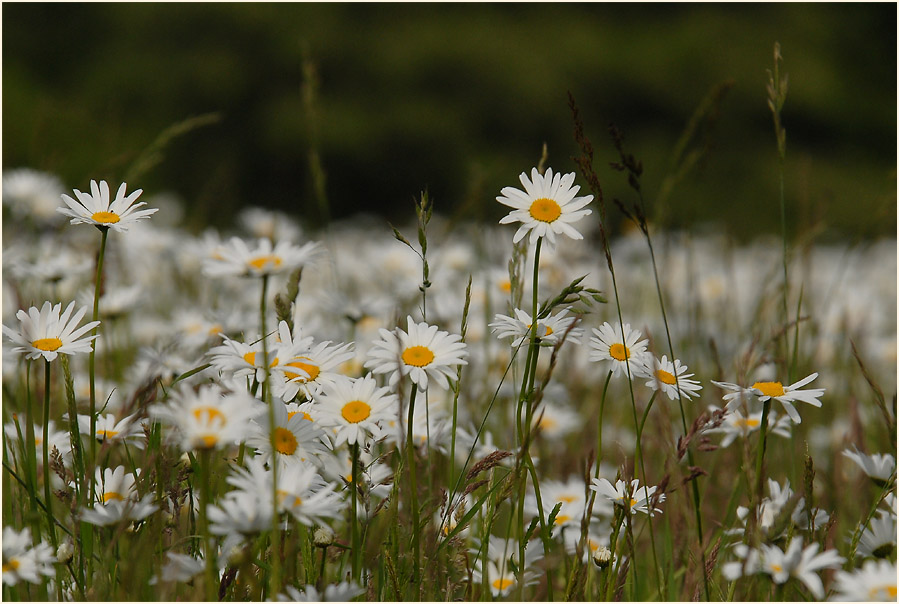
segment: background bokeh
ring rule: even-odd
[[[597,153],[597,166],[607,199],[633,200],[623,177],[607,166],[616,156],[605,127],[612,121],[623,131],[628,149],[644,161],[646,201],[655,220],[666,227],[723,228],[740,239],[780,230],[776,145],[765,90],[775,40],[780,42],[790,88],[783,115],[787,135],[786,190],[792,234],[845,240],[896,234],[896,4],[359,4],[3,3],[3,168],[31,167],[56,173],[71,187],[86,189],[90,179],[126,180],[149,195],[171,191],[184,203],[189,224],[226,226],[240,206],[251,204],[286,211],[314,228],[327,220],[367,211],[399,223],[412,216],[412,200],[426,187],[442,214],[496,220],[506,212],[494,200],[502,186],[517,185],[517,175],[536,164],[545,141],[553,168],[572,172],[576,146],[566,92],[574,94]],[[713,87],[728,80],[732,85],[690,144],[704,151],[701,162],[658,204],[658,195],[679,136],[696,108]],[[310,159],[314,150],[326,176],[327,209],[318,202]],[[172,125],[207,115],[179,132]]]

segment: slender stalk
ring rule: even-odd
[[[36,440],[34,430],[33,406],[31,396],[31,386],[30,377],[32,365],[29,361],[26,365],[26,402],[25,409],[26,435],[23,441],[23,452],[26,459],[26,483],[29,496],[30,508],[30,522],[32,526],[32,534],[33,544],[37,545],[40,540],[40,527],[36,491],[37,474],[36,461]]]
[[[266,302],[269,276],[265,273],[262,277],[262,282],[260,302],[260,334],[263,351],[263,359],[262,363],[263,371],[262,390],[263,400],[266,404],[268,409],[270,445],[272,452],[271,462],[272,476],[272,527],[271,544],[272,550],[269,594],[273,599],[280,590],[281,584],[281,536],[279,519],[278,482],[278,469],[279,463],[275,440],[276,423],[275,419],[274,408],[268,383],[269,377],[269,368],[268,347],[266,325]]]
[[[351,445],[351,450],[352,468],[351,472],[352,478],[352,513],[351,524],[352,546],[352,575],[355,580],[361,581],[361,546],[359,537],[357,509],[358,490],[359,480],[359,443],[356,442]]]
[[[420,558],[419,525],[420,525],[418,504],[416,470],[413,436],[413,418],[416,395],[418,390],[417,385],[412,383],[408,413],[406,445],[410,484],[411,510],[413,519],[412,535],[413,557],[413,572],[412,583],[416,584],[416,590],[420,579]]]
[[[97,343],[95,339],[89,354],[89,384],[90,416],[90,460],[89,467],[93,468],[96,462],[96,411],[95,360]],[[92,321],[99,321],[99,305],[101,293],[102,272],[109,227],[100,227],[101,235],[101,243],[98,256],[94,295]],[[92,330],[92,335],[98,333],[99,325]],[[92,473],[91,484],[93,490],[93,475]],[[89,506],[93,506],[92,497]]]
[[[201,475],[202,499],[199,506],[199,527],[203,545],[205,565],[205,578],[204,583],[205,597],[206,601],[218,601],[216,554],[215,553],[215,546],[209,530],[207,508],[211,500],[211,482],[212,464],[211,449],[199,450],[199,461],[198,465]]]
[[[50,366],[50,361],[45,361],[44,401],[43,412],[43,429],[42,442],[45,506],[48,524],[49,533],[53,547],[57,548],[57,543],[54,520],[52,510],[51,487],[51,470],[49,460],[49,417],[50,395],[50,379],[51,375]]]
[[[766,444],[768,417],[772,400],[769,398],[763,402],[763,408],[760,427],[760,436],[756,462],[756,509],[758,512],[761,500],[764,478],[764,459]]]

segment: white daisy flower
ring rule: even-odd
[[[483,557],[479,555],[476,548],[471,551],[477,558],[476,566],[472,571],[472,580],[479,584],[487,582],[494,597],[498,597],[506,595],[517,585],[516,574],[509,563],[510,559],[518,563],[518,546],[517,542],[490,535],[489,538],[486,568],[483,564]],[[533,584],[538,581],[540,574],[534,566],[544,555],[543,544],[539,541],[532,541],[527,544],[523,569],[523,581],[525,586]]]
[[[302,413],[295,413],[292,417],[288,417],[287,406],[282,402],[276,399],[272,404],[274,415],[274,427],[272,431],[267,413],[260,415],[250,422],[250,433],[246,439],[246,444],[255,448],[263,461],[268,463],[276,455],[280,469],[303,462],[318,463],[316,457],[329,451],[322,439],[324,434],[321,428],[305,418]]]
[[[209,276],[250,276],[255,277],[267,275],[288,273],[309,263],[317,254],[319,246],[314,241],[301,246],[297,246],[287,241],[281,241],[274,245],[270,239],[264,238],[258,239],[256,247],[252,249],[240,238],[232,237],[229,241],[218,246],[211,257],[203,261],[203,272]]]
[[[166,553],[167,561],[161,568],[158,575],[155,575],[150,579],[149,584],[154,585],[160,582],[187,582],[203,571],[205,565],[202,559],[196,559],[191,556],[185,554],[181,554],[170,551]]]
[[[565,404],[548,401],[545,393],[541,406],[534,413],[533,428],[539,428],[542,437],[554,441],[559,441],[574,431],[583,429],[583,417]]]
[[[672,400],[677,400],[679,395],[687,399],[697,397],[702,387],[699,381],[690,379],[694,374],[687,372],[688,367],[676,359],[672,362],[668,360],[666,355],[662,356],[661,360],[650,354],[644,355],[645,371],[651,377],[645,384],[654,390],[661,390]]]
[[[67,462],[71,457],[71,439],[68,431],[60,430],[56,429],[55,422],[50,419],[48,427],[48,450],[57,449]],[[9,422],[4,427],[6,437],[6,445],[8,449],[14,456],[18,457],[15,445],[19,442],[17,429],[14,422]],[[34,424],[34,438],[36,450],[41,450],[43,445],[43,426],[40,424]],[[23,437],[26,437],[27,429],[25,425],[20,425],[20,429]],[[36,461],[41,467],[43,462],[42,456],[38,455]],[[23,421],[24,417],[19,416],[19,421]],[[51,476],[55,479],[57,475],[53,474]]]
[[[96,439],[101,443],[108,440],[114,442],[124,442],[141,449],[145,447],[143,426],[144,422],[138,418],[136,414],[126,416],[118,420],[114,414],[109,413],[105,415],[98,415],[96,422]],[[78,420],[80,433],[85,436],[90,434],[90,415],[78,414]]]
[[[285,587],[285,594],[278,594],[277,601],[283,602],[348,602],[361,594],[365,593],[365,589],[359,586],[355,582],[349,581],[345,581],[338,584],[331,584],[325,587],[324,593],[319,593],[314,585],[307,585],[303,591],[289,585]]]
[[[576,317],[565,317],[570,309],[564,309],[554,316],[538,319],[537,326],[537,342],[545,346],[554,346],[567,331],[566,342],[580,343],[580,337],[583,333],[583,329],[577,328],[568,329],[576,319]],[[516,348],[530,339],[532,324],[532,319],[530,314],[520,309],[514,309],[515,318],[500,314],[496,315],[495,322],[488,325],[498,338],[515,337],[510,346]]]
[[[355,379],[339,376],[316,398],[315,402],[321,425],[336,428],[335,447],[345,442],[351,445],[357,443],[363,444],[369,438],[378,439],[381,435],[380,422],[391,418],[397,401],[396,396],[390,393],[389,388],[378,388],[376,380],[369,375],[362,378]]]
[[[884,484],[894,475],[896,468],[895,458],[889,454],[881,454],[867,455],[858,451],[857,447],[853,446],[853,451],[847,449],[842,452],[844,456],[854,461],[864,472],[867,475],[874,480]]]
[[[135,476],[131,473],[125,473],[125,466],[119,466],[114,469],[96,469],[95,490],[95,499],[98,503],[92,508],[83,509],[81,513],[81,519],[95,525],[102,526],[117,523],[124,519],[135,521],[142,520],[157,510],[157,506],[152,503],[153,494],[149,493],[140,499],[136,487]]]
[[[795,577],[805,585],[816,599],[821,599],[825,596],[822,582],[816,571],[828,568],[838,568],[846,560],[838,555],[837,550],[827,550],[818,555],[819,543],[813,543],[803,549],[801,539],[793,538],[785,552],[775,545],[769,545],[763,544],[760,562],[761,572],[771,575],[773,581],[777,584],[785,583],[790,577]]]
[[[63,193],[62,199],[68,208],[58,208],[58,212],[71,217],[71,224],[85,223],[94,225],[101,229],[111,228],[122,233],[139,220],[148,217],[156,212],[157,208],[137,210],[146,204],[144,202],[134,203],[143,191],[139,189],[126,196],[126,183],[122,183],[117,191],[115,199],[110,202],[110,190],[106,181],[100,181],[99,186],[96,181],[91,180],[91,194],[83,193],[77,189],[73,190],[78,201]]]
[[[43,356],[47,361],[52,361],[60,354],[68,354],[89,353],[92,349],[91,343],[98,335],[82,337],[101,323],[95,320],[78,328],[79,322],[87,312],[87,306],[72,314],[76,304],[72,301],[60,315],[61,304],[53,305],[47,300],[39,310],[33,306],[27,311],[19,310],[16,315],[20,323],[18,331],[4,325],[2,327],[3,333],[13,342],[21,345],[13,348],[11,352],[24,352],[27,359],[36,359]]]
[[[592,478],[590,489],[615,504],[630,510],[631,514],[635,514],[639,511],[651,515],[655,512],[663,512],[658,508],[650,509],[649,505],[658,487],[639,487],[639,479],[633,479],[629,485],[623,480],[617,480],[614,487],[606,478]],[[665,501],[666,496],[663,492],[658,497],[655,503],[661,503]]]
[[[837,592],[831,600],[856,602],[861,601],[897,601],[897,563],[886,560],[866,560],[860,569],[856,569],[850,572],[837,570],[834,577],[833,589]]]
[[[590,351],[587,359],[595,362],[610,361],[613,375],[621,374],[633,376],[645,376],[645,366],[642,355],[646,354],[648,339],[639,340],[642,335],[639,330],[632,329],[627,322],[623,327],[623,338],[621,334],[621,329],[614,328],[608,322],[604,322],[599,329],[592,329],[594,335],[589,342]]]
[[[571,225],[593,211],[583,208],[593,200],[593,195],[576,197],[580,186],[573,185],[575,173],[569,173],[564,176],[560,173],[554,174],[551,168],[547,169],[545,175],[541,175],[536,168],[532,168],[530,181],[525,173],[521,173],[519,177],[525,191],[511,187],[504,187],[496,200],[504,205],[514,208],[509,214],[500,220],[500,224],[522,222],[521,226],[513,237],[513,243],[517,243],[530,231],[530,243],[535,243],[538,238],[546,236],[550,244],[555,244],[555,234],[564,234],[577,241],[584,237]]]
[[[725,435],[718,446],[722,448],[728,447],[737,437],[746,438],[752,433],[760,429],[762,412],[751,413],[746,416],[739,410],[726,412],[720,425],[716,427],[703,429],[704,433],[719,433]],[[786,438],[790,438],[792,422],[787,415],[780,416],[774,411],[770,411],[768,417],[768,434],[774,434]],[[709,410],[714,413],[718,408],[710,405]]]
[[[271,489],[247,491],[240,489],[235,489],[230,491],[216,503],[207,507],[210,534],[219,535],[255,535],[271,529],[272,525],[272,512]]]
[[[547,519],[556,505],[562,504],[554,520],[554,525],[560,529],[569,528],[576,528],[578,535],[581,520],[586,510],[587,503],[584,480],[575,477],[563,482],[550,479],[542,480],[540,484],[541,500],[544,514]],[[535,518],[539,513],[535,493],[529,492],[525,500],[525,512]],[[557,531],[557,537],[561,531]]]
[[[429,325],[423,322],[416,324],[410,315],[407,317],[408,333],[397,327],[394,331],[378,330],[382,340],[375,341],[368,354],[369,358],[364,365],[376,374],[390,373],[389,386],[395,386],[401,378],[408,374],[421,392],[428,387],[429,378],[433,379],[444,389],[449,389],[449,379],[455,379],[455,366],[467,364],[466,344],[461,341],[461,336],[438,330],[437,326]]]
[[[265,412],[264,404],[245,393],[237,393],[225,394],[217,385],[201,385],[197,392],[186,386],[172,395],[171,399],[165,404],[157,404],[150,407],[150,416],[175,427],[179,435],[181,448],[186,451],[198,449],[214,449],[226,447],[246,439],[250,429],[249,420]]]
[[[22,581],[37,584],[42,583],[42,576],[52,577],[55,573],[54,564],[56,560],[52,547],[44,542],[32,547],[32,538],[30,529],[26,527],[20,533],[11,527],[6,525],[3,529],[2,540],[2,584],[13,586]]]
[[[872,517],[859,539],[856,552],[860,556],[868,557],[885,558],[891,556],[896,549],[897,531],[897,518],[885,510],[880,510],[876,516]]]
[[[781,382],[755,382],[751,387],[744,387],[731,383],[712,381],[715,385],[732,392],[723,396],[723,400],[727,401],[726,409],[732,410],[751,393],[761,402],[773,399],[780,402],[792,421],[797,424],[801,423],[801,417],[793,405],[793,401],[802,401],[819,408],[823,404],[817,399],[824,393],[824,389],[818,389],[798,390],[803,386],[811,382],[817,377],[819,373],[814,373],[789,386],[783,386]]]
[[[274,394],[286,402],[292,401],[299,394],[310,398],[320,393],[325,386],[333,382],[335,378],[341,375],[335,370],[341,365],[355,356],[352,343],[344,344],[332,344],[329,340],[312,346],[298,355],[291,358],[272,371],[271,382]]]

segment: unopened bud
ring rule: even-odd
[[[322,548],[326,548],[333,544],[334,540],[334,533],[327,527],[319,527],[314,531],[313,536],[314,546]]]
[[[608,547],[600,546],[597,550],[593,552],[592,558],[595,565],[601,569],[608,567],[612,559],[612,552]]]
[[[61,564],[67,564],[73,559],[75,550],[73,544],[67,541],[59,545],[56,555],[57,557],[57,561]]]
[[[243,547],[236,545],[228,551],[227,560],[229,565],[235,567],[241,566],[248,559]]]

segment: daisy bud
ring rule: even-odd
[[[58,563],[63,564],[67,564],[73,559],[74,555],[74,545],[70,542],[64,542],[58,547],[56,555]]]
[[[238,545],[234,545],[229,551],[227,557],[228,564],[233,567],[237,567],[244,563],[248,559],[244,551],[244,548]]]
[[[327,527],[318,527],[314,532],[313,536],[314,546],[322,548],[326,548],[333,544],[334,540],[334,533]]]
[[[595,565],[601,569],[608,567],[611,562],[612,556],[611,550],[607,547],[601,546],[593,553],[592,558]]]

